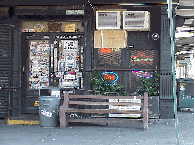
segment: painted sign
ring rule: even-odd
[[[131,62],[134,63],[147,63],[152,64],[154,59],[153,56],[148,56],[144,55],[144,53],[143,52],[139,52],[137,56],[132,56],[131,60],[132,58]]]
[[[109,105],[109,109],[125,110],[140,110],[141,108],[141,106],[132,106],[116,105]],[[113,113],[109,113],[109,117],[135,117],[133,118],[141,117],[141,114],[125,114]],[[136,99],[136,97],[133,98],[135,99],[109,99],[109,102],[130,102],[137,103],[141,103],[141,99]]]
[[[132,73],[137,76],[140,77],[151,78],[153,76],[149,73],[144,71],[134,70],[133,69]]]
[[[102,80],[108,83],[107,84],[107,85],[112,83],[113,84],[115,85],[115,83],[118,79],[118,75],[114,72],[105,72],[101,75],[103,75],[103,79]]]
[[[34,106],[39,106],[39,101],[35,101],[34,104]]]

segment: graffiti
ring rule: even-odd
[[[42,111],[41,109],[41,114],[48,117],[52,117],[53,114],[50,112],[46,112],[46,110],[44,108]]]

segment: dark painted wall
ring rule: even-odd
[[[116,69],[114,72],[118,73],[119,77],[117,84],[120,84],[127,85],[127,90],[130,94],[131,93],[135,92],[137,88],[141,85],[140,78],[132,74],[131,70],[127,71],[121,70],[122,71],[117,71],[117,69],[136,69],[134,70],[141,69],[159,69],[159,64],[160,42],[160,38],[157,40],[153,40],[152,35],[152,34],[157,33],[158,33],[160,37],[161,29],[161,6],[159,5],[152,5],[148,6],[139,6],[135,7],[131,6],[113,6],[114,8],[119,9],[127,9],[127,11],[149,11],[150,13],[150,31],[128,31],[127,44],[127,48],[124,48],[120,51],[122,52],[114,53],[110,56],[107,54],[100,56],[98,53],[99,50],[96,48],[94,48],[94,66],[96,67],[110,69]],[[148,56],[149,54],[150,56],[150,51],[154,49],[154,64],[151,66],[133,66],[130,61],[130,59],[132,51],[142,51],[140,50],[146,51]],[[111,8],[111,6],[106,6],[102,7],[97,5],[96,9],[105,8]],[[128,48],[129,44],[134,46],[134,48]],[[113,63],[108,63],[108,61],[110,61]],[[122,29],[122,25],[121,23],[121,27]],[[94,25],[95,27],[95,22]]]

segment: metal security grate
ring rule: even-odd
[[[160,75],[160,99],[173,99],[173,88],[172,75],[168,74],[166,75],[165,73],[164,75]]]
[[[154,62],[154,58],[155,54],[154,50],[131,50],[130,63],[131,66],[136,66],[134,65],[143,66],[149,67],[147,66],[152,66]]]
[[[0,24],[0,87],[9,87],[10,85],[10,74],[11,76],[10,69],[11,65],[10,61],[11,45],[11,37],[10,33],[11,27],[9,24]],[[1,90],[0,91],[0,117],[6,117],[7,115],[8,99],[9,91]]]
[[[121,66],[122,58],[122,53],[121,49],[117,50],[113,49],[107,49],[111,51],[109,52],[110,51],[105,52],[101,52],[101,47],[98,51],[99,57],[99,65],[104,65],[108,67],[113,65],[116,66]]]

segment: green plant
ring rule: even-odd
[[[156,71],[155,71],[150,74],[152,74],[152,78],[146,78],[142,76],[141,80],[141,84],[143,84],[135,91],[141,93],[142,96],[144,92],[148,92],[148,95],[151,96],[159,96],[159,85],[160,87],[159,82],[159,77],[160,79],[159,75],[160,76],[158,72]]]
[[[106,82],[101,80],[104,78],[102,77],[101,73],[98,72],[96,76],[94,77],[93,77],[91,72],[89,75],[89,79],[91,83],[93,90],[97,91],[106,92],[118,92],[119,94],[119,95],[123,96],[127,96],[127,94],[126,90],[127,86],[125,85],[116,85],[112,84],[106,85]]]

